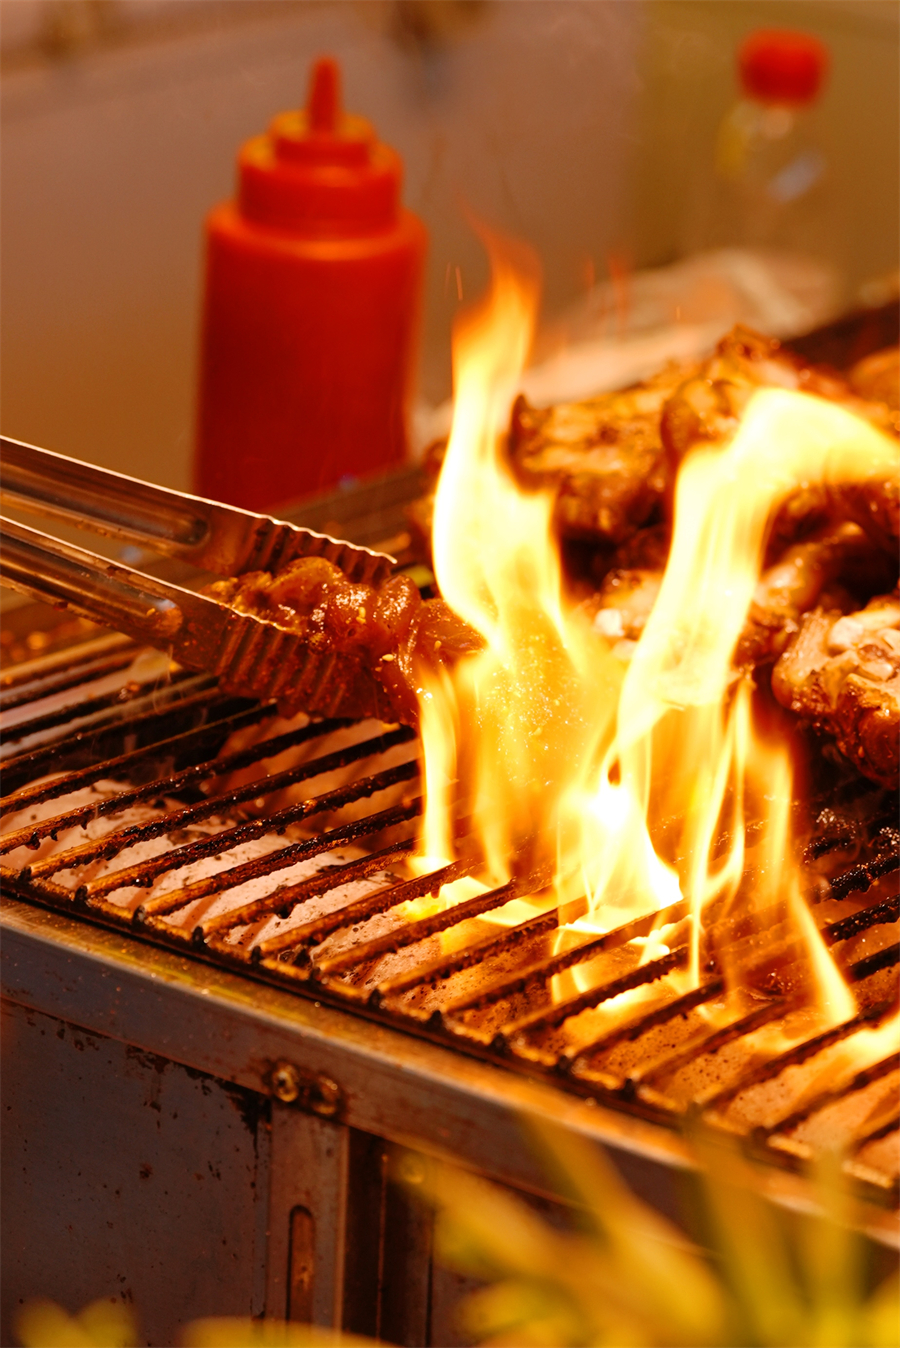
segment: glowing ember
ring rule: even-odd
[[[519,876],[538,897],[515,900],[490,915],[493,922],[514,924],[539,908],[559,904],[558,952],[644,914],[660,913],[658,929],[631,942],[640,965],[682,949],[671,978],[681,992],[699,984],[705,962],[719,954],[706,947],[703,920],[712,907],[716,923],[754,913],[774,935],[766,954],[738,945],[718,962],[731,990],[743,994],[769,979],[779,950],[800,953],[807,984],[792,994],[823,1027],[849,1020],[856,1008],[805,904],[791,839],[792,770],[787,748],[770,742],[754,720],[751,683],[731,663],[761,573],[768,528],[778,508],[800,484],[855,481],[896,471],[897,445],[835,403],[781,388],[755,393],[730,445],[695,449],[682,463],[677,482],[673,542],[660,593],[639,642],[626,651],[592,627],[565,597],[548,493],[525,493],[512,479],[501,453],[510,407],[532,335],[538,293],[537,270],[532,257],[488,235],[493,277],[487,300],[461,323],[455,339],[455,419],[437,491],[433,543],[436,576],[445,600],[485,637],[485,649],[431,680],[420,696],[427,805],[417,869],[422,873],[474,849],[484,861],[478,878],[457,881],[425,904],[450,905]],[[591,964],[585,963],[555,976],[552,992],[558,1001],[591,984]],[[593,1016],[615,1015],[656,995],[651,984],[622,993]],[[665,910],[686,901],[671,918]]]

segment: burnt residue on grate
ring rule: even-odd
[[[895,796],[847,784],[820,808],[805,849],[811,911],[858,1008],[826,1028],[811,1010],[804,951],[782,907],[750,920],[744,910],[708,911],[702,950],[692,950],[689,908],[683,901],[601,932],[585,921],[587,901],[558,908],[546,873],[524,874],[493,888],[478,882],[479,860],[464,818],[459,823],[458,860],[420,874],[414,865],[421,791],[417,743],[410,729],[373,722],[281,720],[276,708],[225,696],[204,676],[141,675],[134,647],[118,639],[81,657],[59,657],[2,684],[3,709],[14,721],[4,763],[0,860],[4,881],[20,896],[94,918],[305,994],[334,1001],[523,1071],[549,1075],[563,1088],[672,1125],[696,1119],[744,1137],[748,1147],[780,1165],[801,1166],[839,1137],[849,1173],[869,1192],[896,1203],[900,1153],[897,1060],[887,1031],[897,1005],[898,843]],[[740,992],[725,975],[741,970]]]

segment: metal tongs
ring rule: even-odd
[[[217,675],[224,690],[262,700],[277,699],[281,708],[321,714],[380,714],[387,705],[376,681],[360,679],[359,665],[338,654],[313,651],[304,637],[208,596],[146,574],[0,516],[0,581],[27,595],[76,612],[170,653],[180,665]],[[0,494],[7,505],[44,515],[190,563],[199,569],[230,577],[258,570],[276,571],[298,557],[325,557],[351,580],[377,585],[391,572],[393,558],[285,522],[168,489],[7,438],[0,438]]]

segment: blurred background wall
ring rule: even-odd
[[[178,487],[189,486],[203,215],[232,189],[235,149],[278,111],[303,102],[309,62],[326,51],[341,59],[348,107],[369,117],[406,161],[406,203],[424,217],[431,234],[421,372],[422,396],[435,403],[449,393],[449,329],[454,309],[485,282],[485,260],[465,218],[465,207],[536,245],[545,266],[545,313],[554,314],[614,265],[650,266],[674,259],[692,245],[693,205],[711,168],[715,128],[733,95],[733,49],[741,34],[761,24],[803,26],[824,36],[833,50],[833,76],[820,113],[839,197],[849,287],[897,263],[898,175],[898,8],[893,0],[361,0],[0,0],[2,96],[2,423],[6,433]]]

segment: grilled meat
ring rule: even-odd
[[[845,402],[853,399],[848,385],[839,375],[807,364],[799,357],[783,349],[777,340],[766,338],[739,324],[719,342],[713,355],[690,377],[685,379],[664,406],[661,417],[661,436],[673,467],[677,467],[687,452],[699,443],[719,443],[734,433],[751,396],[762,387],[776,387],[811,393],[824,398]]]
[[[751,669],[778,659],[798,630],[802,615],[816,605],[848,612],[859,605],[853,594],[878,584],[889,585],[892,578],[885,558],[856,523],[848,521],[819,530],[816,535],[786,549],[777,562],[761,575],[733,661],[738,668]],[[627,659],[634,642],[639,640],[659,592],[665,566],[664,529],[644,530],[616,554],[616,561],[634,563],[614,566],[604,578],[600,588],[580,605],[596,630],[613,643],[617,654]]]
[[[673,477],[683,457],[697,444],[722,442],[734,433],[751,396],[761,387],[779,387],[805,392],[839,403],[891,435],[900,435],[900,416],[883,401],[864,401],[838,374],[809,365],[795,355],[782,349],[779,343],[739,326],[722,339],[712,357],[672,395],[662,410],[661,433]],[[830,490],[822,484],[803,484],[787,499],[772,525],[771,544],[773,551],[836,518],[857,520],[881,547],[897,528],[897,482],[874,483]]]
[[[438,667],[480,647],[480,639],[441,599],[422,600],[414,583],[403,575],[393,576],[378,588],[351,581],[335,566],[323,558],[298,558],[276,574],[260,571],[213,583],[206,591],[218,600],[304,636],[312,650],[341,656],[356,674],[350,680],[350,700],[385,718],[415,724],[418,713],[416,690],[425,669]],[[367,687],[378,696],[365,698]]]
[[[881,402],[896,412],[900,410],[900,347],[894,346],[871,354],[857,363],[850,372],[848,379],[851,388],[858,396],[867,400]]]
[[[563,538],[587,540],[607,549],[618,547],[654,518],[671,512],[675,474],[686,452],[700,443],[722,443],[734,433],[751,395],[762,387],[790,388],[837,401],[891,434],[900,434],[900,414],[891,404],[884,369],[866,375],[861,366],[853,386],[837,373],[810,365],[772,340],[739,325],[721,340],[712,356],[703,363],[671,364],[654,377],[631,388],[549,408],[534,408],[521,396],[514,405],[507,445],[510,466],[524,487],[555,490],[555,520]],[[855,518],[884,545],[884,517],[896,519],[896,500],[888,483],[882,488],[888,502],[874,511],[858,504],[851,495],[837,505],[824,486],[810,484],[800,487],[783,506],[772,528],[772,561],[782,547],[838,518]],[[427,554],[433,504],[433,491],[410,507],[410,522],[423,555]],[[438,442],[426,455],[425,471],[436,482],[445,445]],[[881,489],[871,483],[866,500]],[[865,389],[872,389],[872,400],[866,400]]]
[[[897,787],[900,732],[900,601],[896,593],[874,599],[862,610],[848,615],[819,606],[804,617],[797,635],[773,668],[772,689],[781,703],[834,737],[841,752],[872,780],[889,787]]]
[[[555,516],[563,536],[589,538],[608,544],[619,544],[645,524],[662,501],[669,482],[669,470],[660,433],[662,407],[693,370],[673,363],[652,379],[623,391],[544,409],[535,409],[521,396],[514,406],[508,444],[511,466],[524,487],[534,488],[553,486],[556,490]]]
[[[622,659],[630,658],[635,644],[640,638],[659,593],[663,575],[663,569],[633,568],[616,568],[608,573],[600,590],[581,605],[581,610],[590,618],[593,627],[613,645],[613,654]]]
[[[849,518],[858,522],[874,542],[891,557],[896,559],[900,542],[900,477],[845,484],[832,488],[829,494],[832,510],[838,517]]]
[[[852,592],[890,585],[893,578],[883,556],[857,524],[847,521],[821,529],[813,536],[786,548],[776,563],[761,574],[734,660],[739,667],[749,668],[770,662],[780,656],[799,629],[801,616],[815,605],[847,612],[855,606]]]

